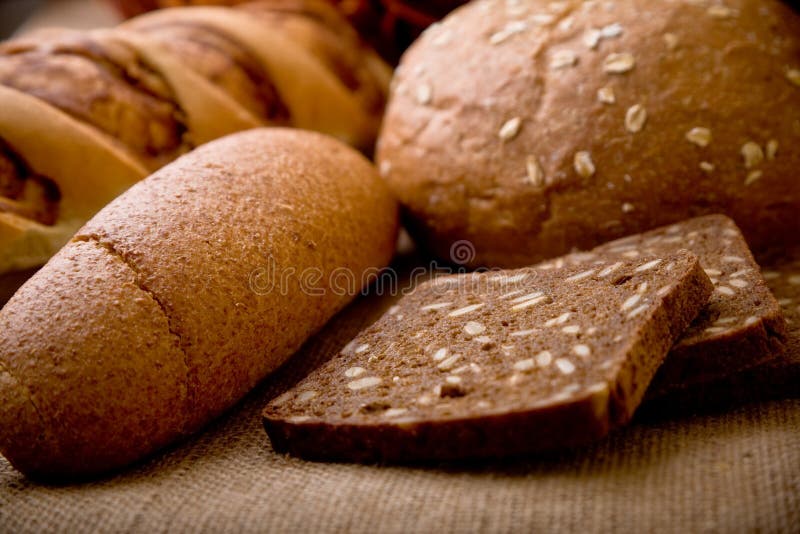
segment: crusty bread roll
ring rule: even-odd
[[[197,429],[237,401],[263,377],[278,366],[348,301],[393,255],[397,226],[397,206],[371,165],[353,150],[323,135],[276,128],[238,133],[195,150],[129,189],[84,226],[68,244],[17,292],[0,313],[0,451],[20,470],[32,476],[87,476],[121,466]]]
[[[414,236],[441,256],[448,257],[453,242],[471,240],[477,252],[472,265],[519,266],[700,214],[722,212],[732,216],[755,248],[800,241],[797,219],[800,198],[800,15],[781,0],[707,0],[530,1],[480,0],[459,9],[417,41],[404,58],[396,76],[378,147],[380,169],[405,207]]]
[[[388,90],[390,68],[364,44],[342,16],[323,0],[293,0],[280,3],[257,3],[235,7],[177,8],[146,15],[110,29],[92,31],[44,30],[0,44],[0,273],[38,267],[57,251],[92,215],[131,185],[194,147],[228,134],[261,126],[293,126],[331,135],[371,153]]]

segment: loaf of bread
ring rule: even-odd
[[[398,59],[403,50],[427,27],[455,8],[465,3],[467,0],[326,0],[336,7],[359,31],[363,37],[380,51],[384,57],[394,62]],[[161,8],[191,5],[235,5],[252,0],[110,0],[124,16],[134,16],[144,12]],[[274,6],[294,4],[298,0],[259,0],[268,2]]]
[[[407,52],[398,70],[379,141],[378,158],[381,171],[404,206],[410,226],[418,241],[445,259],[454,241],[469,239],[478,251],[472,265],[522,266],[701,214],[722,213],[732,216],[754,248],[799,242],[796,217],[800,207],[800,126],[800,15],[781,0],[704,0],[530,1],[478,0],[455,11],[436,27],[428,30]]]
[[[315,459],[400,462],[506,456],[585,444],[606,435],[610,429],[629,422],[657,368],[672,345],[705,304],[713,288],[694,254],[683,251],[652,257],[644,256],[624,261],[599,255],[594,266],[568,265],[546,271],[526,269],[441,277],[417,287],[376,323],[361,333],[337,355],[289,391],[272,401],[264,411],[264,423],[275,449]]]
[[[12,297],[0,313],[0,450],[20,471],[39,477],[84,476],[119,467],[196,430],[237,401],[263,377],[278,366],[355,295],[393,256],[397,226],[397,206],[371,165],[351,148],[319,134],[285,129],[262,129],[236,134],[199,148],[140,182],[106,207]]]
[[[227,7],[171,9],[134,19],[114,29],[88,32],[48,30],[0,44],[0,273],[39,266],[58,250],[80,226],[107,203],[138,180],[196,146],[229,133],[265,125],[299,127],[333,135],[367,152],[371,151],[385,101],[390,70],[377,55],[365,47],[344,18],[323,0],[302,0],[272,10],[269,3]]]

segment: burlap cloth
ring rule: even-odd
[[[20,533],[37,531],[164,532],[168,531],[373,532],[612,532],[800,532],[800,399],[754,404],[722,413],[638,422],[591,448],[542,458],[452,466],[382,467],[307,462],[273,453],[258,414],[265,403],[345,344],[358,330],[375,319],[388,304],[388,298],[363,297],[337,317],[294,358],[290,365],[269,379],[227,415],[198,436],[116,476],[74,486],[43,486],[27,480],[0,458],[0,531]]]

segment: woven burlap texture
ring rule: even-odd
[[[47,486],[28,481],[0,458],[0,531],[18,533],[44,531],[79,532],[170,532],[193,531],[234,532],[582,532],[800,532],[800,399],[754,404],[718,414],[636,422],[593,447],[534,459],[449,466],[388,467],[314,463],[274,454],[258,416],[263,405],[344,345],[358,330],[375,319],[390,302],[373,296],[359,300],[337,317],[285,367],[200,435],[115,476],[79,485]]]

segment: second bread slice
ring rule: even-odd
[[[543,272],[533,269],[444,277],[421,285],[326,364],[266,407],[263,420],[275,449],[314,459],[377,461],[444,460],[512,455],[586,443],[604,436],[612,428],[630,420],[656,370],[669,349],[707,301],[713,287],[693,254],[683,251],[676,254],[593,265],[590,269],[571,266]]]

